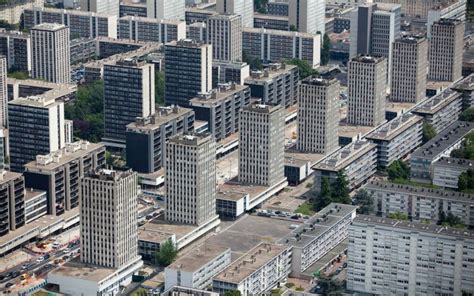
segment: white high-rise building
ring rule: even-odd
[[[81,179],[80,199],[81,237],[81,259],[83,263],[113,268],[120,268],[139,258],[138,254],[137,185],[137,173],[130,171],[113,171],[104,169]]]
[[[339,101],[340,83],[335,79],[325,79],[310,77],[301,82],[299,89],[298,112],[298,137],[297,148],[301,151],[326,154],[334,151],[339,147],[337,130],[339,125]]]
[[[7,89],[7,60],[5,56],[1,55],[0,58],[0,125],[3,127],[7,127],[7,106],[8,102]]]
[[[236,14],[242,16],[242,27],[253,27],[254,20],[253,18],[254,14],[253,10],[254,6],[253,0],[217,0],[217,7],[216,9],[219,14]]]
[[[166,185],[166,196],[165,200],[166,208],[165,214],[168,221],[201,226],[217,218],[216,211],[216,144],[211,135],[186,134],[173,137],[168,141],[166,149],[166,171],[165,175]]]
[[[164,19],[174,19],[185,20],[185,0],[147,0],[147,18]]]
[[[86,11],[93,12],[104,15],[113,16],[119,16],[120,2],[121,1],[115,0],[80,0],[80,6],[82,11]]]
[[[351,59],[348,68],[348,109],[347,122],[353,125],[376,126],[385,120],[385,101],[386,93],[387,59],[382,57],[362,56]]]
[[[434,22],[431,28],[431,35],[429,51],[429,68],[428,79],[436,81],[458,81],[462,76],[462,61],[464,41],[464,29],[465,25],[463,21],[452,19],[441,19],[441,20]]]
[[[218,15],[212,16],[207,19],[207,43],[212,44],[213,54],[213,60],[236,62],[242,60],[242,16],[233,14],[231,15],[225,14],[227,15]]]
[[[251,184],[267,186],[272,186],[280,182],[284,179],[284,125],[285,109],[279,105],[274,106],[257,104],[253,104],[243,108],[241,112],[239,142],[239,182],[246,184]]]
[[[32,78],[37,79],[42,79],[56,83],[70,83],[70,53],[69,28],[64,25],[49,23],[42,23],[30,29],[32,41]]]
[[[303,32],[315,34],[319,32],[323,36],[325,32],[325,14],[326,2],[321,0],[289,0],[288,15],[289,13],[289,22],[290,26],[294,26],[299,32]]]

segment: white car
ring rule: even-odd
[[[63,252],[64,254],[68,254],[72,251],[68,248],[67,248],[66,249],[65,248]]]
[[[44,257],[38,257],[36,261],[36,262],[40,263],[44,261],[45,260]]]

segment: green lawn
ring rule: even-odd
[[[298,207],[295,211],[295,213],[301,213],[301,214],[310,216],[315,214],[315,211],[313,210],[313,206],[311,202],[307,201],[304,202],[304,203],[299,206]]]

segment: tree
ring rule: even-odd
[[[366,190],[364,189],[360,189],[354,196],[354,204],[358,206],[357,212],[360,214],[369,214],[373,212],[374,210],[374,202],[373,195]]]
[[[474,107],[470,107],[460,114],[459,119],[460,120],[465,121],[474,122]]]
[[[423,124],[422,133],[423,135],[422,140],[423,144],[427,142],[436,136],[436,131],[432,125],[427,123],[425,123]]]
[[[164,95],[165,91],[165,79],[164,72],[160,71],[155,71],[155,102],[156,104],[161,106],[165,105]]]
[[[298,31],[297,27],[293,24],[292,23],[289,27],[289,30],[294,32],[297,31]]]
[[[329,61],[330,55],[331,45],[331,41],[328,35],[324,33],[322,46],[321,53],[321,64],[323,65],[327,65]]]
[[[231,291],[227,291],[222,295],[227,296],[241,296],[241,292],[238,290],[229,290]]]
[[[397,160],[393,162],[387,167],[387,172],[389,180],[402,179],[408,179],[410,176],[410,169],[406,163],[400,160]]]
[[[259,58],[253,58],[247,55],[247,54],[244,50],[242,53],[242,60],[247,63],[252,70],[259,70],[263,69],[263,66]]]
[[[322,177],[321,182],[321,189],[319,195],[316,199],[315,203],[314,204],[314,208],[317,212],[318,211],[326,206],[332,202],[331,192],[330,185],[328,177]]]
[[[167,240],[166,242],[161,245],[160,246],[160,250],[156,253],[155,258],[158,264],[162,266],[167,266],[173,262],[177,256],[178,252],[178,251],[175,245],[171,240]]]
[[[266,14],[267,12],[267,8],[268,0],[254,0],[254,10],[262,14]]]
[[[311,65],[308,64],[308,62],[303,60],[294,58],[295,59],[286,60],[285,63],[289,64],[296,65],[299,69],[300,78],[303,79],[309,76],[314,75],[318,75],[318,72],[314,69],[313,69]]]
[[[339,171],[337,175],[337,177],[334,183],[331,187],[333,189],[332,192],[332,196],[333,202],[341,203],[345,204],[349,204],[351,203],[351,199],[349,195],[349,183],[346,178],[344,171]]]
[[[440,210],[439,215],[439,219],[437,224],[440,225],[458,228],[463,228],[464,226],[463,222],[460,217],[453,215],[450,211],[447,215],[443,210]]]
[[[10,78],[12,78],[22,80],[28,79],[29,77],[28,73],[23,72],[19,71],[10,71],[12,72],[8,72],[7,76]]]
[[[390,213],[386,216],[391,219],[402,220],[407,220],[408,218],[409,217],[405,214],[401,212],[393,212],[395,213]]]

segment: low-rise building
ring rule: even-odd
[[[429,225],[405,221],[401,221],[371,216],[359,215],[353,222],[349,228],[348,265],[347,270],[347,291],[372,294],[390,295],[407,294],[433,295],[437,294],[458,295],[465,293],[474,293],[474,260],[474,235],[473,231],[454,229],[437,225]]]
[[[320,55],[321,39],[320,35],[315,35],[308,33],[288,31],[278,30],[271,30],[263,28],[250,28],[244,27],[242,30],[242,50],[252,59],[259,59],[265,62],[280,62],[294,58],[306,61],[311,67],[315,68],[319,66],[320,62]]]
[[[260,99],[262,104],[280,105],[286,108],[297,103],[298,93],[299,71],[297,66],[293,65],[280,64],[276,63],[277,64],[270,64],[270,66],[262,71],[252,71],[250,77],[245,80],[245,85],[249,85],[251,92],[251,97],[255,99]]]
[[[365,137],[373,143],[377,145],[377,154],[378,166],[383,167],[387,167],[394,161],[403,158],[420,146],[422,142],[422,125],[423,117],[409,113],[405,113],[382,125]]]
[[[400,213],[404,214],[413,221],[422,222],[429,222],[436,224],[440,219],[441,212],[459,217],[464,225],[469,226],[474,226],[474,196],[470,194],[440,189],[435,189],[383,182],[371,181],[364,188],[373,195],[375,207],[375,213],[380,216],[387,217],[391,214]]]
[[[38,190],[31,188],[25,190],[24,197],[25,195],[25,223],[29,223],[47,214],[48,207],[47,198],[47,192],[42,190]]]
[[[474,168],[474,161],[467,159],[462,159],[450,157],[442,157],[438,160],[432,164],[432,184],[438,186],[448,188],[458,189],[458,183],[459,177],[462,173]]]
[[[445,128],[457,120],[461,112],[463,97],[461,93],[451,89],[447,88],[440,93],[432,97],[427,99],[412,109],[412,112],[423,117],[425,122],[433,126],[437,133],[441,132]]]
[[[25,165],[25,184],[27,188],[33,188],[46,191],[48,200],[48,214],[55,215],[59,215],[74,208],[79,206],[79,183],[81,178],[99,168],[105,167],[105,146],[101,144],[90,143],[86,141],[78,141],[78,142],[67,144],[65,148],[47,155],[38,155],[35,161],[30,162]]]
[[[239,290],[243,296],[252,295],[261,295],[268,292],[279,284],[285,282],[290,271],[291,263],[291,247],[289,246],[266,243],[260,243],[243,256],[238,259],[216,276],[213,279],[212,285],[215,292],[222,293],[233,290]]]
[[[467,134],[471,132],[474,126],[471,122],[457,121],[447,127],[435,137],[413,152],[410,158],[410,169],[411,179],[418,182],[427,183],[431,183],[432,175],[433,175],[432,168],[433,163],[442,157],[450,155],[451,151],[457,148],[461,145],[463,139]]]
[[[314,183],[313,188],[318,194],[321,190],[322,179],[327,177],[330,183],[334,182],[340,172],[344,173],[348,182],[348,186],[349,190],[353,190],[361,185],[371,177],[376,172],[377,162],[377,146],[367,140],[358,140],[345,146],[326,157],[311,168],[314,170]]]
[[[212,285],[212,278],[219,273],[231,263],[231,250],[228,248],[216,245],[203,244],[194,248],[185,255],[179,258],[170,265],[165,268],[165,291],[169,290],[176,286],[199,289],[204,289]]]
[[[152,173],[158,170],[164,166],[166,158],[166,152],[165,145],[169,138],[175,135],[194,131],[195,114],[192,109],[175,106],[169,107],[160,107],[154,115],[146,118],[138,118],[136,122],[131,123],[127,125],[126,138],[126,153],[127,165],[135,171],[142,173]]]
[[[190,106],[194,111],[197,120],[207,121],[208,123],[209,130],[213,135],[216,141],[222,140],[234,133],[238,132],[239,128],[240,110],[244,107],[250,105],[250,88],[247,86],[238,85],[234,83],[219,84],[217,88],[208,93],[199,94],[197,97],[190,100]]]
[[[357,206],[347,205],[343,204],[331,203],[291,232],[291,233],[279,242],[292,246],[292,260],[291,277],[299,277],[301,274],[335,247],[347,238],[348,234],[348,227],[356,216],[356,212]]]
[[[215,88],[217,87],[219,83],[227,83],[231,82],[242,85],[245,83],[245,79],[250,76],[250,67],[247,63],[243,62],[216,61],[213,61],[212,66],[212,76],[213,82],[212,87]]]
[[[113,38],[117,38],[117,16],[102,15],[91,12],[67,9],[62,9],[48,8],[40,6],[36,6],[24,10],[24,28],[29,29],[41,23],[55,23],[62,24],[69,27],[71,39],[79,37],[88,38],[95,38],[100,36]]]
[[[118,19],[118,38],[138,42],[138,41],[166,43],[167,42],[180,40],[186,38],[186,24],[184,21],[173,19],[160,19],[140,17],[130,16],[125,16]]]

